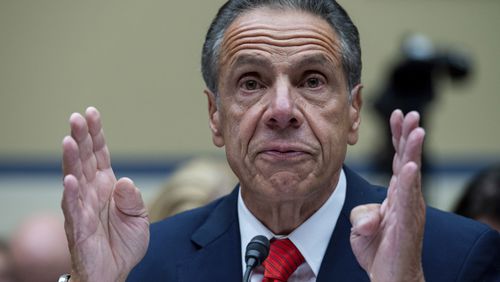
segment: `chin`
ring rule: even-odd
[[[296,194],[300,191],[300,187],[303,186],[303,181],[305,180],[299,178],[296,174],[293,174],[289,172],[280,172],[274,174],[271,178],[270,176],[269,182],[271,189],[277,193],[282,197],[286,195],[292,195],[292,196]]]

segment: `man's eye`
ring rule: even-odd
[[[321,86],[322,84],[321,80],[319,78],[315,77],[312,77],[307,79],[304,86],[308,88],[317,88]]]
[[[251,80],[251,79],[243,82],[242,87],[246,90],[250,91],[259,89],[259,83],[255,80]]]

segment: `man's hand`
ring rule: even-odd
[[[369,274],[371,281],[424,281],[421,263],[422,242],[425,222],[425,204],[421,190],[421,177],[420,173],[422,146],[425,133],[423,129],[419,127],[419,114],[413,111],[404,116],[400,110],[395,110],[392,115],[390,121],[395,152],[393,163],[393,175],[390,182],[387,197],[382,204],[369,204],[356,207],[351,213],[351,220],[353,227],[351,231],[351,245],[354,253],[359,263]]]
[[[89,107],[86,111],[85,117],[77,113],[72,114],[70,118],[71,136],[66,136],[63,141],[63,157],[64,189],[62,201],[62,207],[65,218],[65,227],[72,260],[72,273],[71,281],[107,282],[124,281],[132,268],[141,260],[145,253],[149,242],[149,221],[146,209],[139,190],[129,178],[123,178],[117,181],[111,167],[110,156],[103,133],[99,112],[94,107]]]

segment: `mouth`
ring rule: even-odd
[[[305,152],[289,150],[287,151],[271,150],[267,150],[260,153],[277,157],[290,157],[301,156],[299,155],[305,154]]]
[[[310,152],[297,146],[282,145],[284,146],[271,146],[264,148],[260,151],[258,155],[263,158],[270,161],[297,161],[310,156]]]

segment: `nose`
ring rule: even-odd
[[[268,93],[271,95],[268,108],[265,114],[265,119],[266,125],[272,129],[276,129],[297,128],[301,126],[302,120],[298,111],[296,107],[296,102],[292,96],[291,87],[285,83],[278,83],[273,93]]]

